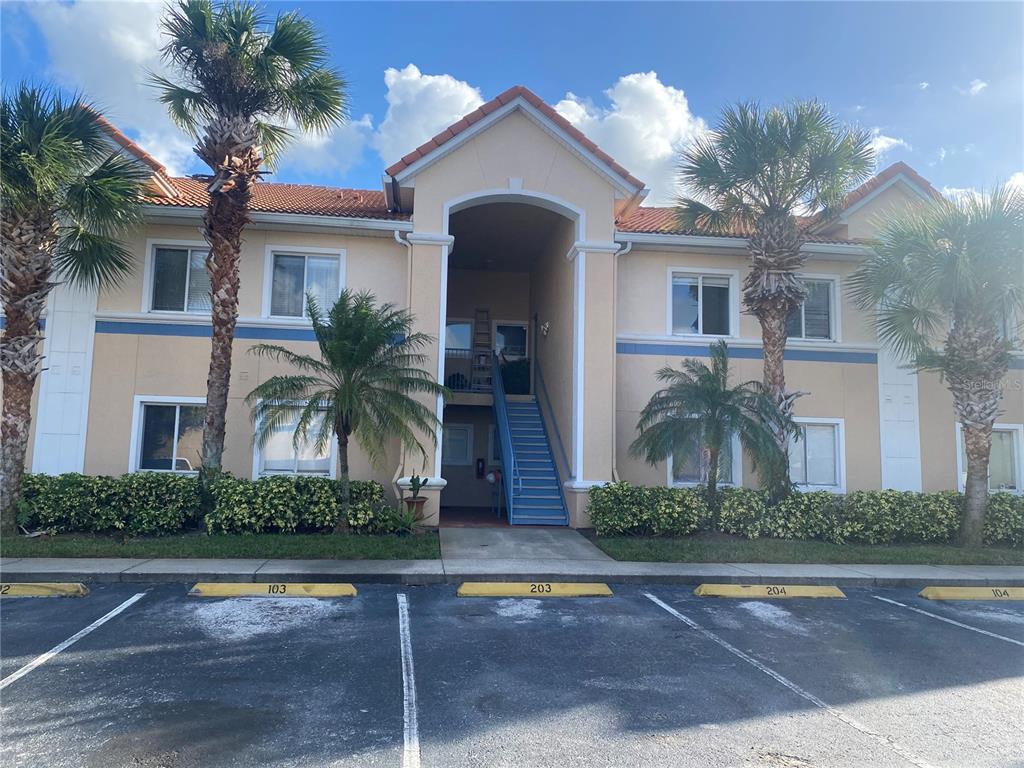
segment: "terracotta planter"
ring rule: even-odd
[[[413,512],[418,518],[422,517],[423,507],[426,501],[425,497],[408,497],[404,499],[408,511]]]

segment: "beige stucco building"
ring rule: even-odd
[[[394,447],[377,467],[355,450],[352,476],[377,479],[392,490],[413,472],[427,476],[428,523],[474,514],[486,518],[512,501],[514,522],[587,526],[587,489],[614,479],[650,484],[692,483],[700,480],[700,452],[656,467],[628,457],[639,412],[656,388],[655,371],[689,356],[705,356],[715,338],[728,340],[738,377],[761,378],[759,325],[741,310],[740,288],[747,265],[743,239],[682,234],[670,208],[644,207],[645,186],[526,89],[514,87],[386,169],[379,192],[261,182],[241,259],[241,301],[233,364],[224,468],[244,478],[272,472],[335,473],[335,457],[294,450],[288,433],[257,451],[245,395],[280,369],[248,353],[253,344],[268,341],[315,351],[302,300],[306,290],[330,301],[344,286],[411,310],[418,329],[437,339],[428,352],[429,370],[454,391],[448,403],[432,403],[445,426],[423,456]],[[199,223],[206,197],[203,181],[171,177],[141,149],[117,133],[114,138],[152,167],[154,176],[145,227],[130,240],[138,268],[122,286],[98,294],[57,289],[46,317],[46,369],[40,380],[30,460],[33,471],[114,474],[140,470],[191,471],[198,465],[209,349],[210,320]],[[926,181],[904,164],[895,164],[851,194],[841,217],[816,231],[807,247],[808,301],[792,321],[786,362],[789,387],[809,393],[796,404],[808,438],[793,446],[793,478],[804,487],[841,491],[884,488],[931,490],[956,488],[963,473],[950,395],[936,378],[907,371],[879,344],[867,317],[848,302],[845,283],[866,252],[862,242],[881,213],[936,194]],[[1024,477],[1024,358],[1017,358],[1005,387],[993,458],[993,484],[1020,492]],[[737,453],[722,480],[756,486],[757,477]],[[506,397],[496,397],[495,350],[505,368]]]

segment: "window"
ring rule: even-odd
[[[472,455],[473,449],[473,432],[472,425],[462,424],[445,424],[443,428],[442,453],[442,463],[448,465],[456,465],[467,466],[473,463]]]
[[[706,335],[727,336],[731,334],[731,278],[726,275],[707,275],[672,273],[671,282],[671,333],[678,335]]]
[[[294,317],[299,318],[307,316],[306,295],[311,294],[322,312],[326,312],[332,307],[340,294],[341,279],[341,259],[338,254],[322,255],[282,253],[274,252],[271,260],[270,315],[276,317]]]
[[[694,440],[686,453],[672,455],[669,461],[671,485],[693,485],[702,484],[706,481],[709,471],[707,454],[698,441]],[[738,437],[734,437],[727,441],[719,455],[717,482],[721,485],[740,485],[740,467],[733,457],[740,457],[742,453]]]
[[[469,321],[459,320],[448,320],[446,325],[445,344],[445,349],[471,350],[472,346],[472,325]]]
[[[281,423],[271,432],[266,443],[259,451],[258,473],[262,475],[275,474],[290,474],[328,476],[332,475],[331,444],[318,453],[315,449],[316,436],[322,426],[322,417],[314,421],[307,430],[307,439],[297,450],[294,444],[294,437],[299,415],[297,410],[292,419]]]
[[[495,352],[499,355],[512,358],[521,358],[527,355],[527,324],[519,323],[510,324],[502,323],[495,323]]]
[[[1022,479],[1024,472],[1024,457],[1022,451],[1024,440],[1024,425],[1004,425],[998,424],[993,428],[989,467],[989,491],[1023,492]],[[961,425],[957,424],[957,430],[959,475],[960,489],[964,488],[966,482],[967,460]]]
[[[190,472],[199,470],[201,464],[201,456],[205,405],[166,403],[142,403],[141,408],[141,429],[137,459],[138,470]]]
[[[152,274],[152,285],[149,307],[151,311],[206,312],[210,311],[210,279],[205,267],[207,249],[164,247],[157,246],[153,251]]]
[[[791,480],[798,486],[840,491],[843,485],[842,446],[842,424],[840,420],[819,421],[796,419],[800,426],[801,435],[800,439],[791,438],[788,451],[789,455]]]
[[[807,290],[807,295],[803,303],[791,313],[787,319],[787,337],[794,339],[821,340],[835,340],[835,333],[833,311],[836,284],[833,280],[807,279],[802,282]]]

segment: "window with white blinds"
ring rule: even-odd
[[[208,250],[182,247],[158,247],[153,250],[152,287],[150,297],[150,311],[201,313],[210,311],[210,280],[205,265]]]
[[[835,303],[835,284],[834,280],[818,279],[803,279],[803,283],[807,291],[807,295],[803,303],[792,312],[787,319],[787,336],[792,339],[817,340],[835,340],[835,324],[833,315]]]

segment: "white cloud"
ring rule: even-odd
[[[676,196],[675,169],[679,151],[707,129],[706,122],[691,112],[683,90],[662,83],[655,71],[622,76],[605,94],[612,105],[607,108],[598,107],[588,99],[570,93],[554,107],[560,114],[651,188],[648,203],[671,203]]]
[[[954,87],[961,95],[976,96],[988,87],[988,83],[978,78],[971,80],[967,88]]]
[[[336,127],[327,134],[306,133],[298,135],[285,152],[279,163],[281,167],[321,173],[330,172],[340,177],[345,174],[362,159],[366,147],[372,137],[373,127],[372,115],[364,114],[361,118],[349,120],[346,124]]]
[[[925,90],[929,88],[930,87],[930,83],[926,81],[922,81],[918,83],[918,88],[921,90]]]
[[[481,105],[484,101],[478,89],[447,74],[437,75],[425,75],[412,63],[402,69],[388,68],[385,72],[387,112],[371,142],[387,166],[392,164],[444,129]]]
[[[45,40],[50,60],[50,75],[63,86],[81,91],[101,109],[120,129],[136,132],[145,149],[166,165],[171,173],[182,173],[194,165],[191,142],[176,129],[166,115],[163,105],[156,101],[154,91],[145,84],[147,69],[166,74],[160,60],[161,39],[159,21],[165,7],[160,2],[121,2],[36,3],[25,6]]]
[[[938,156],[939,162],[944,162],[947,156],[947,151],[945,147],[940,147],[938,152]]]
[[[138,138],[139,144],[166,166],[172,175],[206,170],[192,151],[194,140],[180,131],[170,120],[163,105],[156,100],[156,92],[145,83],[148,71],[169,75],[160,58],[161,37],[160,20],[166,8],[165,3],[143,0],[120,2],[33,3],[25,6],[45,40],[50,59],[50,75],[63,86],[81,91],[98,105],[117,127]],[[302,168],[326,168],[343,173],[360,159],[368,139],[368,118],[364,117],[336,130],[329,136],[300,135],[280,160],[280,165],[286,167],[293,163]]]
[[[941,191],[943,195],[951,199],[956,200],[964,198],[980,198],[983,192],[973,187],[954,187],[944,186]],[[1014,173],[1004,182],[1004,186],[1024,192],[1024,171],[1019,171]]]
[[[911,145],[903,139],[882,134],[881,128],[876,127],[871,129],[872,138],[870,145],[875,154],[876,158],[880,159],[884,154],[900,146],[910,152],[912,149]]]

